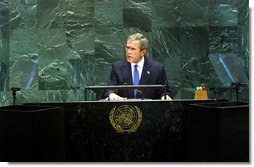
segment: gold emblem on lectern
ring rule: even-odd
[[[116,131],[117,132],[122,133],[126,132],[130,133],[132,132],[136,132],[138,127],[140,126],[142,119],[142,113],[138,107],[136,106],[124,105],[122,105],[118,107],[114,107],[111,111],[109,117],[111,124]]]

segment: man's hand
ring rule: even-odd
[[[161,100],[173,100],[169,97],[171,96],[165,95],[167,96],[163,96],[162,95]]]
[[[124,98],[114,93],[111,93],[108,98],[108,100],[113,100],[124,101],[128,99],[126,98]]]

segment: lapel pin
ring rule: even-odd
[[[150,71],[147,71],[147,74],[150,74]]]

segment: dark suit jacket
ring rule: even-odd
[[[144,56],[145,59],[142,74],[140,80],[139,85],[166,85],[166,94],[170,96],[172,99],[171,95],[164,66],[160,63],[151,59],[146,56]],[[133,85],[132,77],[131,64],[124,59],[122,59],[112,64],[112,67],[109,80],[107,85]],[[143,95],[143,98],[152,99],[160,99],[165,93],[165,92],[164,88],[151,88],[149,89],[145,89],[141,90]],[[114,92],[120,96],[130,98],[134,98],[134,93],[133,89],[129,89],[127,90],[119,90],[117,91],[109,90],[103,95],[107,98],[110,93]],[[141,93],[138,92],[137,97],[137,98],[141,98]]]

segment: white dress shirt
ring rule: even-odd
[[[145,61],[144,57],[144,55],[139,63],[132,63],[131,63],[132,77],[133,82],[134,80],[134,67],[136,64],[139,66],[137,67],[139,74],[139,81],[141,78],[141,76],[144,64],[144,59]]]

